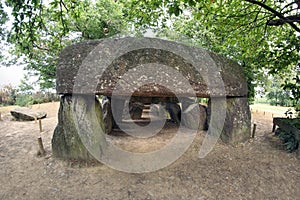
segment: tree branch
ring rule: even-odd
[[[33,46],[34,47],[40,50],[48,51],[51,49],[43,47],[42,47],[34,43]]]
[[[291,22],[292,23],[297,22],[295,23],[300,23],[300,15],[295,15],[293,16],[289,16],[284,19],[273,20],[269,20],[267,23],[267,25],[274,26],[279,26],[284,24],[287,23]]]
[[[292,22],[287,20],[286,17],[283,16],[283,14],[277,11],[263,3],[258,1],[252,0],[245,0],[245,1],[259,6],[267,10],[272,13],[276,16],[280,18],[279,20],[283,20],[285,22],[282,24],[287,23],[292,27],[292,28],[298,32],[300,32],[300,28],[299,28]]]
[[[67,12],[68,14],[69,12],[69,10],[63,0],[60,1],[60,2],[66,10]]]

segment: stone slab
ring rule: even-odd
[[[242,67],[235,62],[224,57],[200,48],[188,46],[175,42],[153,38],[139,38],[125,37],[127,38],[108,39],[87,41],[74,44],[67,47],[63,50],[60,56],[57,67],[57,93],[62,94],[97,94],[109,96],[113,95],[114,89],[118,88],[117,95],[124,96],[166,97],[173,96],[196,96],[200,97],[221,96],[247,96],[248,91],[247,84]],[[140,67],[143,69],[134,71],[136,67]],[[186,89],[187,81],[191,87]],[[127,77],[126,81],[119,81]],[[125,75],[131,71],[131,75]],[[144,82],[149,84],[140,85]],[[176,75],[173,70],[178,71]]]
[[[35,116],[38,119],[42,119],[46,117],[47,115],[47,113],[43,111],[39,110],[34,110],[30,108],[26,107],[18,107],[10,111],[11,114],[15,119],[23,121],[31,121],[35,120]]]

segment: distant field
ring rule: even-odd
[[[13,109],[19,106],[2,106],[4,107],[0,107],[0,112],[4,113],[8,112]]]
[[[54,104],[56,107],[56,104],[59,104],[59,102],[48,102],[50,103],[46,103],[38,104],[30,105],[27,107],[35,109],[47,110],[52,108]],[[11,105],[13,106],[0,106],[0,112],[3,113],[9,113],[10,111],[11,110],[17,107],[20,107],[16,105]]]
[[[254,103],[255,104],[269,104],[268,100],[266,99],[268,98],[255,98]]]
[[[281,116],[284,117],[285,115],[284,113],[290,108],[291,108],[293,112],[295,110],[291,107],[274,106],[272,106],[268,104],[254,103],[256,104],[250,105],[250,107],[253,113],[254,112],[263,112],[275,114],[273,115],[277,117]]]

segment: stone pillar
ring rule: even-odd
[[[171,120],[176,123],[180,124],[181,120],[181,110],[180,106],[176,103],[170,102],[166,102],[166,110],[169,112]]]
[[[61,97],[60,106],[58,114],[58,123],[54,131],[52,142],[52,146],[53,156],[64,159],[92,160],[94,160],[93,156],[89,152],[83,144],[83,143],[76,127],[76,123],[74,117],[74,112],[80,113],[83,118],[82,120],[87,120],[92,128],[94,124],[99,123],[103,127],[102,113],[100,104],[96,98],[94,98],[94,102],[90,102],[92,98],[87,98],[84,96],[77,96],[73,99],[71,95],[65,95]],[[98,136],[90,139],[95,143],[90,145],[92,147],[101,148],[101,140],[103,139]],[[87,137],[94,137],[90,130],[84,126],[78,128],[82,131],[86,131]],[[94,109],[90,105],[95,105]],[[92,108],[94,112],[89,112]],[[75,107],[74,103],[77,105]],[[72,102],[75,100],[76,102]],[[94,114],[96,114],[96,118]]]
[[[220,124],[216,125],[214,124],[210,124],[211,116],[211,100],[209,100],[208,107],[208,120],[209,126],[213,126],[221,131],[221,137],[222,141],[228,144],[235,145],[239,143],[247,141],[251,135],[251,115],[249,107],[248,98],[246,97],[232,97],[226,99],[227,108],[226,111],[226,116],[225,121],[223,126]],[[213,100],[217,107],[223,106],[221,100],[215,99]],[[223,117],[221,116],[213,116],[216,117]]]
[[[105,130],[106,135],[107,134],[110,134],[115,124],[115,122],[112,115],[111,104],[110,98],[109,98],[105,96],[102,99],[102,113]]]
[[[190,105],[197,103],[197,98],[191,97],[187,97],[185,98],[181,98],[181,105],[183,113]]]
[[[196,103],[189,105],[182,114],[182,124],[188,128],[195,130],[207,130],[207,110],[205,106],[199,104],[199,103]]]
[[[125,103],[125,99],[117,97],[114,97],[112,101],[111,99],[111,106],[113,114],[114,121],[117,123],[122,121],[123,112]]]
[[[131,117],[131,119],[135,120],[137,119],[141,119],[142,114],[144,105],[142,102],[129,102],[129,113]]]

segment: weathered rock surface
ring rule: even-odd
[[[52,147],[53,155],[60,158],[67,159],[90,160],[94,160],[94,158],[89,152],[87,147],[91,149],[92,152],[99,152],[101,155],[101,148],[104,142],[102,137],[98,135],[94,135],[96,128],[99,130],[95,132],[100,133],[104,129],[102,117],[102,111],[101,106],[97,99],[93,99],[82,96],[78,96],[73,99],[71,95],[66,95],[61,97],[60,106],[58,116],[58,124],[54,131],[52,139]],[[76,120],[75,116],[81,119]]]
[[[216,120],[213,121],[223,121],[217,119],[224,117],[217,113],[212,116],[211,112],[211,108],[212,104],[210,100],[208,103],[208,110],[207,108],[208,116],[208,127],[213,126],[214,129],[218,129],[221,133],[221,137],[222,141],[228,144],[235,145],[241,142],[245,142],[246,140],[250,139],[251,133],[251,115],[249,107],[248,99],[246,98],[228,98],[224,101],[218,99],[218,98],[214,99],[214,106],[217,108],[226,107],[225,121],[224,124],[220,123],[220,124],[216,123],[212,124],[210,122],[213,116]]]
[[[167,115],[167,112],[165,106],[161,104],[151,104],[150,109],[150,114],[155,116],[161,119],[165,119]]]
[[[107,96],[111,96],[113,91],[116,87],[117,83],[121,85],[117,94],[130,97],[132,92],[137,96],[153,97],[174,96],[174,93],[179,96],[192,96],[196,93],[197,97],[222,96],[246,96],[248,92],[247,87],[247,83],[242,68],[236,63],[221,56],[203,49],[184,45],[179,43],[153,38],[136,38],[129,37],[125,38],[98,40],[82,42],[66,47],[61,53],[57,68],[57,92],[60,94],[82,93],[87,94],[102,94]],[[126,81],[118,83],[125,73],[138,66],[144,66],[143,70],[134,72],[135,75],[131,77]],[[168,82],[169,89],[158,85],[145,85],[141,87],[137,86],[142,76],[143,81],[150,80],[156,83],[163,83]],[[172,70],[167,71],[159,70],[153,70],[150,66],[156,67],[162,70],[162,65],[179,72],[178,74],[173,73]],[[187,89],[183,77],[190,83],[191,87]],[[72,91],[75,85],[76,91]],[[223,88],[221,83],[224,83]]]
[[[206,130],[207,128],[207,114],[206,107],[200,104],[196,103],[192,104],[183,112],[182,117],[182,124],[188,128],[195,130]]]
[[[18,107],[10,111],[11,114],[15,119],[23,121],[31,121],[35,120],[35,116],[38,119],[42,119],[46,117],[47,115],[47,113],[43,111],[38,110],[34,110],[30,108],[24,107]]]
[[[141,102],[129,102],[129,113],[131,117],[131,119],[136,120],[136,119],[140,119],[142,115],[144,104]]]
[[[166,104],[166,110],[169,112],[171,120],[174,122],[179,124],[181,121],[181,110],[180,106],[176,103],[172,103],[168,102]]]

